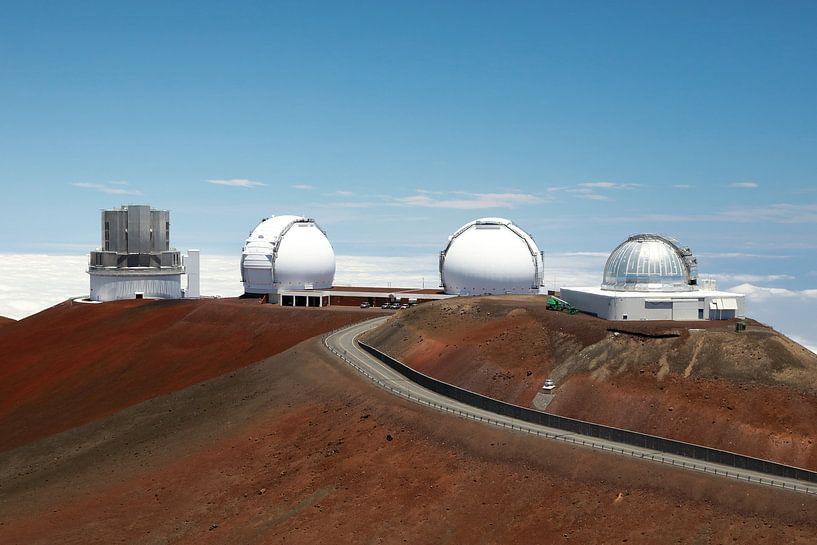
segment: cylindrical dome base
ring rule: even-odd
[[[163,273],[146,274],[140,273],[134,274],[118,271],[120,272],[90,272],[90,299],[94,301],[110,301],[135,298],[137,292],[148,298],[177,299],[181,298],[181,272],[162,274]]]

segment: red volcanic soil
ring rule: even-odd
[[[67,302],[20,321],[13,327],[5,327],[0,334],[0,452],[106,416],[132,405],[226,373],[280,352],[308,338],[378,313],[374,309],[364,314],[357,309],[290,309],[261,304],[256,300],[221,299],[217,300],[120,301],[102,304],[83,304]]]
[[[397,315],[365,339],[420,371],[440,379],[512,403],[529,406],[546,378],[554,378],[558,386],[547,412],[724,449],[817,470],[817,356],[771,329],[749,319],[748,331],[736,333],[734,322],[610,322],[588,316],[546,311],[542,297],[479,297],[453,299],[423,305]]]
[[[652,544],[811,544],[817,542],[817,499],[566,445],[459,419],[397,398],[371,385],[323,349],[318,340],[310,340],[274,357],[195,386],[141,403],[99,421],[0,454],[0,543],[49,544],[134,543],[155,544],[379,543]]]
[[[0,329],[4,326],[16,323],[16,320],[15,320],[1,316],[0,317]]]

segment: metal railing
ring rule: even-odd
[[[383,381],[355,362],[348,355],[333,348],[327,340],[336,330],[323,337],[324,345],[356,370],[381,387],[397,395],[442,411],[448,412],[465,418],[564,442],[591,447],[698,471],[816,495],[817,489],[808,486],[728,471],[665,456],[672,455],[789,479],[817,483],[817,472],[722,450],[541,412],[494,399],[441,381],[419,372],[362,341],[357,341],[360,347],[386,365],[411,381],[431,391],[478,409],[519,420],[520,424],[511,423],[440,404]],[[539,425],[569,433],[556,433],[534,428]],[[611,441],[622,445],[608,445],[591,440],[595,438]],[[627,445],[657,451],[653,453],[627,448]]]

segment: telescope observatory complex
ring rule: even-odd
[[[603,281],[600,287],[561,287],[561,297],[581,311],[609,320],[714,320],[740,318],[744,317],[746,297],[742,294],[717,291],[713,281],[704,281],[701,287],[698,282],[697,259],[688,248],[682,246],[672,238],[654,234],[638,234],[629,237],[612,251],[605,265]]]
[[[261,221],[250,233],[244,244],[241,261],[241,273],[245,295],[266,298],[267,302],[283,306],[320,307],[333,305],[354,306],[366,303],[372,306],[379,306],[385,303],[400,303],[407,304],[447,297],[437,289],[333,286],[336,267],[335,255],[331,244],[326,234],[313,219],[295,215],[274,215]]]

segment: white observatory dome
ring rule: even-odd
[[[613,250],[605,265],[602,289],[614,291],[638,291],[671,292],[689,291],[694,290],[697,282],[697,261],[688,247],[681,247],[674,239],[654,234],[638,234],[630,237]]]
[[[447,294],[469,295],[490,294],[536,294],[542,283],[543,257],[533,239],[509,220],[501,218],[482,218],[467,223],[451,236],[445,249],[441,252],[439,266],[442,286]]]
[[[241,264],[242,280],[246,293],[262,294],[274,292],[280,289],[324,289],[332,286],[335,272],[335,256],[331,244],[323,231],[313,219],[290,215],[280,215],[267,218],[257,225],[246,241],[243,249]]]

